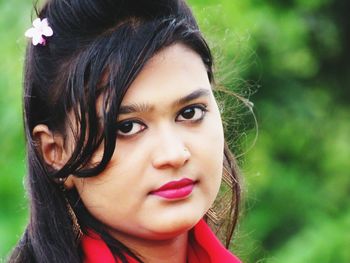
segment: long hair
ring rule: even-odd
[[[24,118],[28,165],[27,186],[30,203],[30,219],[23,236],[10,257],[10,262],[82,262],[82,253],[73,220],[77,220],[83,232],[91,229],[99,233],[111,250],[115,257],[126,263],[125,253],[137,258],[128,248],[108,234],[101,223],[91,216],[82,203],[76,190],[64,191],[57,182],[57,178],[66,178],[70,175],[81,177],[95,176],[105,169],[116,147],[116,129],[115,120],[124,96],[133,81],[149,59],[161,50],[175,43],[182,43],[198,54],[206,67],[209,80],[214,86],[212,56],[209,48],[199,29],[190,9],[183,0],[138,1],[132,0],[50,0],[36,13],[40,19],[47,18],[54,34],[46,40],[46,45],[34,46],[29,42],[26,53],[24,80]],[[32,133],[34,127],[39,124],[46,124],[52,132],[65,136],[68,130],[79,126],[79,131],[74,134],[75,141],[74,150],[68,162],[60,169],[56,170],[46,164],[41,155]],[[224,153],[226,177],[232,190],[229,215],[231,219],[226,241],[230,240],[237,217],[240,191],[236,164],[226,145]],[[91,165],[90,158],[102,143],[104,151],[99,163]],[[96,101],[102,94],[104,109],[100,119],[96,107]],[[208,214],[208,221],[213,216]],[[67,117],[73,113],[73,118]]]

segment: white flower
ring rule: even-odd
[[[42,21],[40,18],[38,18],[33,21],[33,27],[29,29],[25,32],[25,36],[31,38],[32,38],[32,42],[35,46],[38,44],[44,45],[46,44],[46,40],[43,36],[49,37],[53,35],[53,31],[51,27],[48,24],[48,22],[46,18],[45,17]]]

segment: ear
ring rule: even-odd
[[[46,164],[57,170],[62,168],[68,160],[69,156],[64,146],[64,140],[62,136],[51,132],[47,126],[43,124],[38,124],[40,125],[35,126],[33,130],[33,137],[37,144],[37,149],[41,154]],[[68,176],[64,183],[65,187],[69,189],[73,187],[74,185],[72,178],[72,176]]]
[[[46,164],[56,169],[60,169],[64,164],[64,142],[62,136],[56,135],[52,132],[49,129],[46,125],[40,124],[35,126],[33,130],[33,137],[37,144],[37,148],[41,154]]]

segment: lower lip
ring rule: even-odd
[[[154,195],[159,196],[166,199],[179,199],[184,198],[188,196],[192,193],[194,186],[194,184],[190,184],[183,187],[174,189],[170,189],[161,191],[157,191],[152,193]]]

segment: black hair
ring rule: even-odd
[[[46,39],[46,44],[33,46],[30,42],[27,47],[24,77],[24,117],[28,168],[27,185],[30,202],[30,214],[29,223],[22,238],[10,258],[10,262],[81,262],[83,256],[80,246],[78,233],[74,226],[77,221],[85,235],[88,228],[92,229],[99,233],[111,250],[114,256],[126,263],[125,253],[141,261],[136,255],[120,242],[108,234],[101,223],[91,216],[82,203],[76,190],[63,191],[57,179],[73,175],[79,177],[95,176],[105,169],[116,147],[116,117],[123,98],[131,84],[148,60],[161,50],[176,43],[182,43],[200,55],[207,70],[209,81],[214,85],[212,56],[209,48],[199,29],[191,10],[183,0],[138,1],[129,0],[48,0],[37,13],[39,19],[47,18],[54,34]],[[33,134],[33,128],[39,124],[45,124],[53,132],[66,137],[68,128],[79,127],[79,131],[74,133],[75,141],[74,150],[68,162],[57,171],[45,163]],[[230,214],[232,218],[232,226],[228,230],[228,244],[237,218],[240,192],[237,168],[227,146],[225,146],[224,154],[225,158],[224,166],[232,183],[232,198]],[[103,156],[99,163],[91,165],[90,158],[102,143],[104,148]],[[103,110],[101,119],[95,102],[102,96],[103,100]],[[68,118],[70,112],[74,115],[73,119]]]

